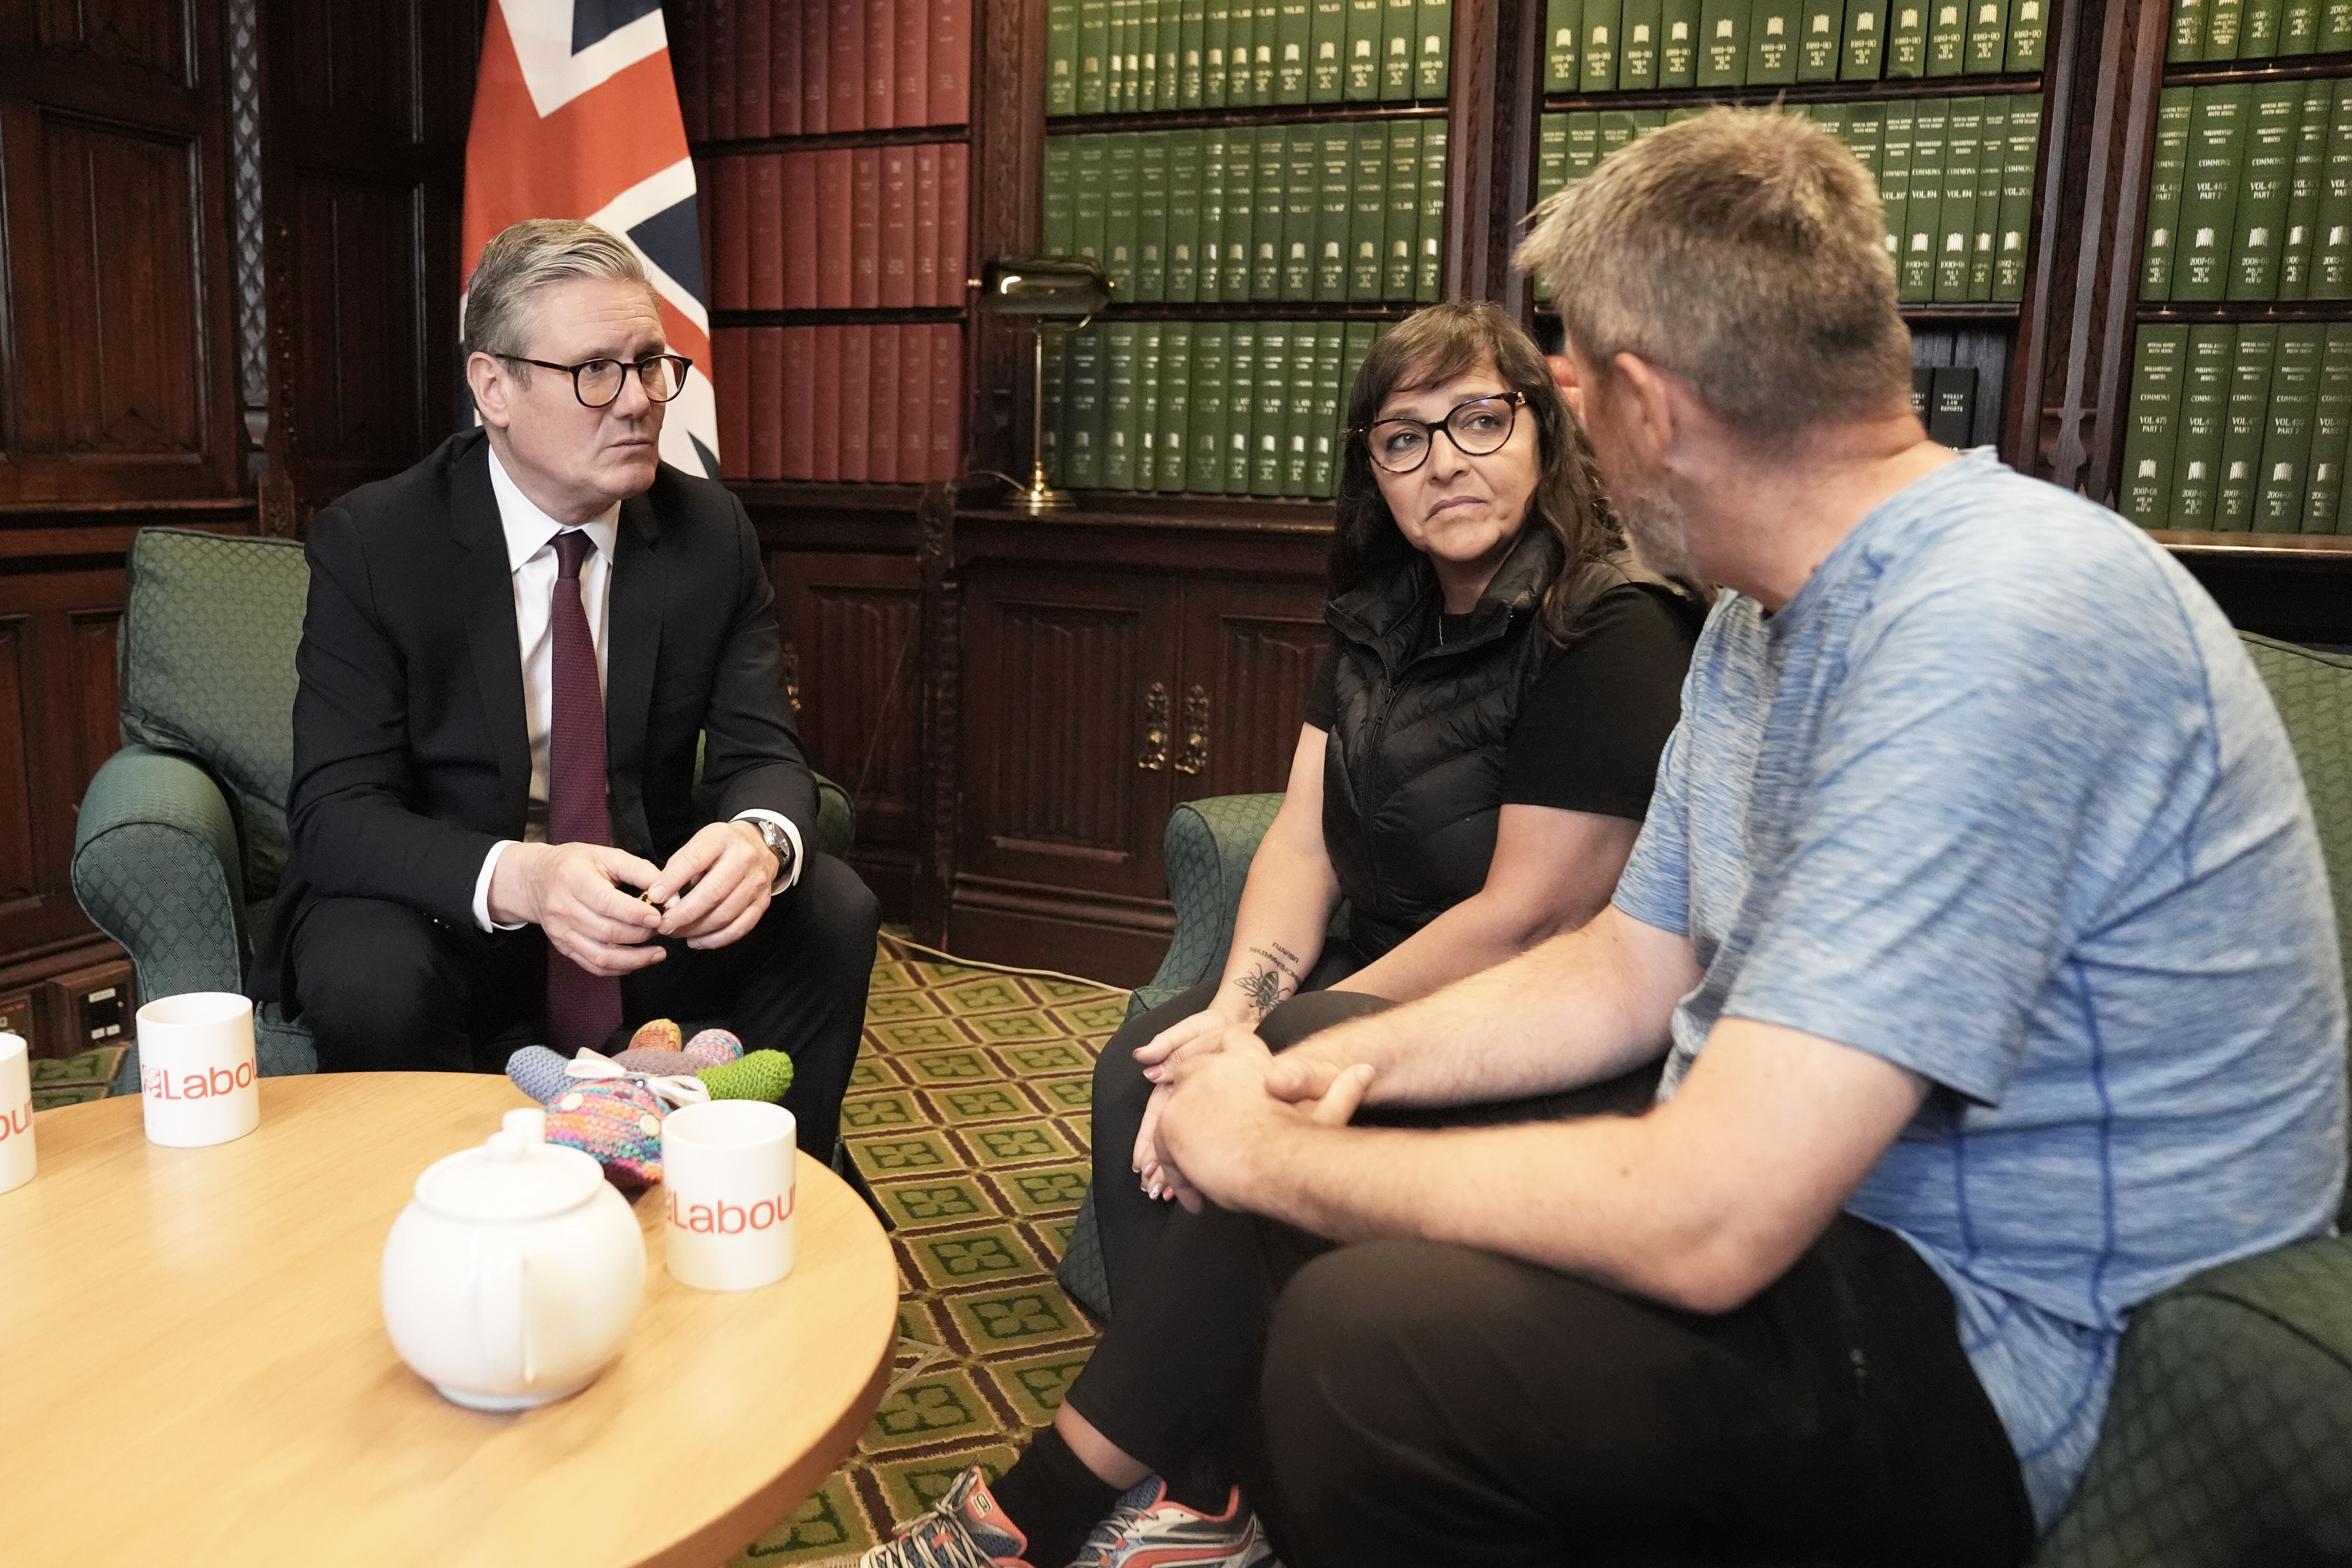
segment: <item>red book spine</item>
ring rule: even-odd
[[[686,134],[690,142],[709,139],[707,106],[707,40],[703,36],[703,0],[668,0],[664,25]]]
[[[896,0],[866,0],[865,35],[866,59],[866,125],[870,130],[897,126],[896,105],[897,86],[895,58]]]
[[[913,147],[914,162],[913,232],[911,242],[914,272],[913,302],[920,308],[941,305],[940,255],[940,146],[928,143]]]
[[[799,0],[798,16],[801,32],[800,84],[802,98],[801,134],[823,134],[830,129],[830,7],[826,0]]]
[[[897,468],[899,483],[922,483],[929,476],[929,451],[930,365],[931,327],[909,323],[893,329],[899,342],[900,407],[898,418],[900,453]]]
[[[903,128],[929,125],[929,33],[926,0],[896,0],[894,39],[896,83],[896,124]]]
[[[737,137],[736,118],[737,40],[735,32],[738,0],[704,0],[705,76],[704,95],[708,108],[708,132],[712,140],[730,140]]]
[[[968,149],[964,144],[948,143],[940,147],[941,176],[940,238],[939,242],[940,269],[939,305],[958,309],[965,305],[970,264],[966,254],[969,194],[967,182]]]
[[[872,363],[870,326],[860,324],[839,328],[842,339],[839,391],[839,479],[845,482],[866,482],[871,476],[868,442],[871,418],[870,398]]]
[[[874,483],[890,483],[904,478],[898,470],[901,356],[899,346],[901,332],[895,325],[879,324],[861,329],[870,339],[871,364],[868,404],[870,414],[867,437],[869,479]]]
[[[928,52],[930,80],[928,123],[934,125],[962,125],[969,120],[969,87],[971,52],[971,0],[931,0],[929,6],[931,27]]]
[[[824,483],[841,479],[842,327],[814,328],[813,384],[816,390],[809,426],[813,464],[812,478]]]
[[[838,149],[818,152],[817,253],[817,305],[826,309],[848,309],[852,303],[852,150]]]
[[[770,134],[786,136],[801,134],[802,104],[800,73],[802,34],[797,5],[772,0],[771,32],[771,93]]]
[[[750,437],[750,356],[742,341],[746,330],[723,328],[712,332],[712,382],[717,409],[722,472],[729,479],[749,478],[752,451]]]
[[[818,154],[805,151],[782,154],[782,197],[783,225],[781,249],[783,259],[783,309],[806,310],[818,306],[817,263],[817,167]]]
[[[732,49],[736,58],[737,135],[746,138],[763,138],[772,134],[770,121],[771,84],[771,21],[770,0],[738,0],[738,34]]]
[[[884,308],[905,308],[914,306],[916,283],[913,231],[913,148],[900,146],[880,149],[882,194],[881,202],[879,305]]]
[[[853,150],[852,226],[852,309],[876,309],[879,303],[879,276],[878,266],[881,228],[880,149],[862,148]]]
[[[701,278],[679,280],[697,291],[707,309],[715,309],[715,264],[714,230],[716,202],[715,175],[709,160],[696,158],[693,162]]]
[[[723,310],[747,309],[750,297],[750,247],[747,226],[749,201],[749,159],[725,156],[712,162],[714,215],[713,226],[716,247],[713,308]]]
[[[866,92],[864,75],[864,0],[831,0],[830,132],[837,132],[866,128],[865,112]]]
[[[782,153],[754,154],[746,160],[750,164],[749,273],[750,309],[778,310],[784,308],[783,259],[786,232],[782,205]]]
[[[815,479],[814,441],[816,416],[815,337],[822,329],[811,327],[783,328],[783,418],[787,440],[784,448],[782,472],[786,479],[809,480]]]
[[[931,458],[928,478],[952,480],[961,470],[961,343],[960,325],[949,323],[928,327],[931,336],[931,405],[929,422]]]
[[[775,479],[782,477],[785,432],[783,394],[782,328],[751,328],[747,346],[750,359],[751,450],[750,476],[756,479]]]

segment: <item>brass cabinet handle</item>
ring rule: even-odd
[[[1140,771],[1163,772],[1168,765],[1171,710],[1170,695],[1164,684],[1154,681],[1148,689],[1143,701],[1145,734],[1137,766]]]
[[[796,719],[801,711],[801,689],[799,655],[795,645],[790,639],[782,643],[782,670],[788,704]]]
[[[1203,686],[1194,684],[1186,690],[1182,719],[1186,731],[1183,748],[1174,764],[1175,771],[1189,775],[1199,774],[1209,765],[1208,730],[1210,719],[1209,697]]]

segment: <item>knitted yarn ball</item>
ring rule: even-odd
[[[640,1185],[661,1180],[661,1120],[667,1108],[644,1086],[623,1079],[579,1081],[547,1104],[546,1141],[583,1150],[605,1167],[609,1178],[623,1185]]]
[[[709,1089],[713,1100],[757,1100],[780,1101],[793,1081],[793,1063],[783,1052],[763,1048],[742,1057],[740,1060],[702,1068],[697,1075]]]
[[[736,1061],[744,1055],[744,1048],[739,1037],[729,1030],[715,1027],[699,1031],[684,1047],[685,1053],[705,1066],[718,1066]]]
[[[508,1060],[507,1074],[516,1086],[536,1101],[546,1106],[577,1082],[566,1076],[567,1058],[545,1046],[531,1046],[512,1054]]]
[[[648,1021],[635,1031],[629,1042],[629,1049],[656,1049],[676,1051],[684,1047],[681,1027],[672,1019],[660,1018]]]
[[[655,1076],[692,1076],[707,1063],[678,1050],[632,1047],[612,1058],[615,1063],[632,1072],[640,1072]]]

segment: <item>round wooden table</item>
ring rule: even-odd
[[[6,1561],[31,1563],[496,1565],[719,1564],[788,1515],[845,1458],[881,1398],[894,1345],[898,1275],[889,1246],[869,1211],[833,1173],[800,1156],[795,1272],[766,1289],[719,1295],[680,1287],[666,1273],[659,1191],[636,1203],[649,1259],[646,1303],[620,1357],[581,1395],[530,1412],[489,1415],[448,1404],[398,1360],[382,1324],[377,1275],[385,1236],[428,1163],[488,1137],[505,1110],[531,1103],[501,1077],[355,1073],[264,1080],[260,1129],[232,1144],[184,1151],[147,1144],[136,1095],[58,1109],[37,1120],[37,1179],[0,1197],[0,1431],[6,1444]]]

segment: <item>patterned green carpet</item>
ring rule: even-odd
[[[977,1461],[997,1474],[1024,1430],[1047,1422],[1092,1349],[1097,1330],[1052,1279],[1089,1177],[1091,1069],[1098,1049],[1124,1016],[1127,993],[1106,987],[1004,973],[927,960],[885,932],[868,1001],[866,1047],[845,1105],[845,1131],[854,1156],[893,1215],[902,1288],[898,1377],[851,1459],[818,1493],[737,1558],[737,1565],[833,1563],[887,1538],[891,1523],[927,1508],[962,1468]]]

